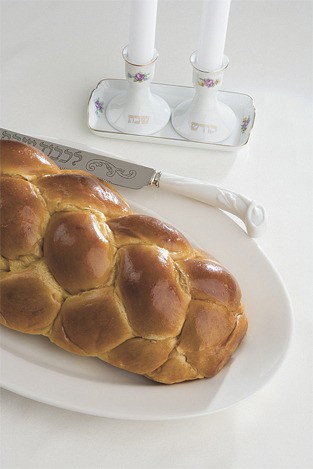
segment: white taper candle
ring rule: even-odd
[[[129,61],[135,64],[140,65],[146,64],[150,62],[154,55],[157,8],[158,0],[130,0],[130,8],[131,6],[130,16],[129,39],[127,56]]]
[[[203,0],[203,5],[199,43],[198,47],[196,63],[197,68],[204,71],[213,71],[218,69],[222,66],[227,30],[229,13],[231,0]]]

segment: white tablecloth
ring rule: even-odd
[[[120,52],[128,40],[128,3],[122,0],[84,1],[1,1],[1,126],[27,133],[62,138],[82,143],[117,154],[124,158],[185,176],[190,175],[247,195],[266,206],[269,220],[267,233],[257,241],[279,272],[291,298],[295,319],[294,336],[287,359],[273,380],[253,396],[231,408],[211,415],[176,421],[124,421],[81,414],[39,403],[3,389],[1,397],[1,464],[3,469],[30,468],[34,469],[59,468],[196,468],[301,469],[313,467],[312,444],[312,162],[312,1],[234,0],[232,4],[225,51],[231,60],[224,78],[223,89],[247,93],[255,99],[257,117],[248,147],[237,154],[100,138],[90,133],[86,124],[86,106],[90,92],[102,78],[124,78],[124,65]],[[188,57],[197,47],[201,1],[159,0],[156,44],[159,54],[154,81],[192,86],[192,72]]]

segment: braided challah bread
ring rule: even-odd
[[[207,254],[192,247],[186,238],[173,227],[154,218],[134,213],[123,199],[110,185],[83,171],[62,171],[43,152],[19,142],[1,141],[1,323],[9,328],[29,334],[42,334],[65,350],[84,356],[94,356],[117,367],[142,375],[156,381],[169,384],[213,376],[226,364],[246,333],[247,323],[242,306],[240,289],[235,279],[219,262]]]

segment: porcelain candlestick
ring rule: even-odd
[[[138,65],[130,63],[127,56],[127,46],[123,51],[123,57],[125,61],[125,69],[128,86],[126,92],[120,94],[113,98],[109,103],[106,110],[106,117],[111,126],[124,133],[142,135],[150,135],[155,133],[162,129],[169,121],[171,112],[169,106],[163,98],[151,92],[150,85],[154,75],[155,63],[158,57],[156,49],[152,61],[143,65]]]
[[[239,121],[231,108],[225,104],[219,101],[218,92],[222,82],[224,72],[227,67],[229,62],[228,58],[224,55],[222,67],[218,70],[210,72],[198,70],[195,65],[196,53],[191,55],[191,63],[193,67],[193,80],[195,91],[193,99],[182,102],[174,109],[172,116],[172,124],[177,133],[188,140],[207,143],[212,143],[221,142],[228,138],[239,125]]]

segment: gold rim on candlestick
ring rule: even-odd
[[[227,68],[229,64],[229,60],[228,56],[224,55],[223,58],[223,64],[225,61],[225,64],[221,67],[219,69],[213,70],[208,71],[200,69],[195,65],[197,50],[193,52],[190,57],[190,62],[194,69],[202,73],[210,74],[214,74],[222,72]]]
[[[143,67],[148,66],[152,64],[158,59],[159,55],[157,50],[155,48],[154,50],[154,54],[152,59],[148,63],[142,64],[138,64],[134,63],[129,60],[127,55],[128,45],[123,48],[122,53],[123,59],[129,64],[133,66],[139,67]]]

